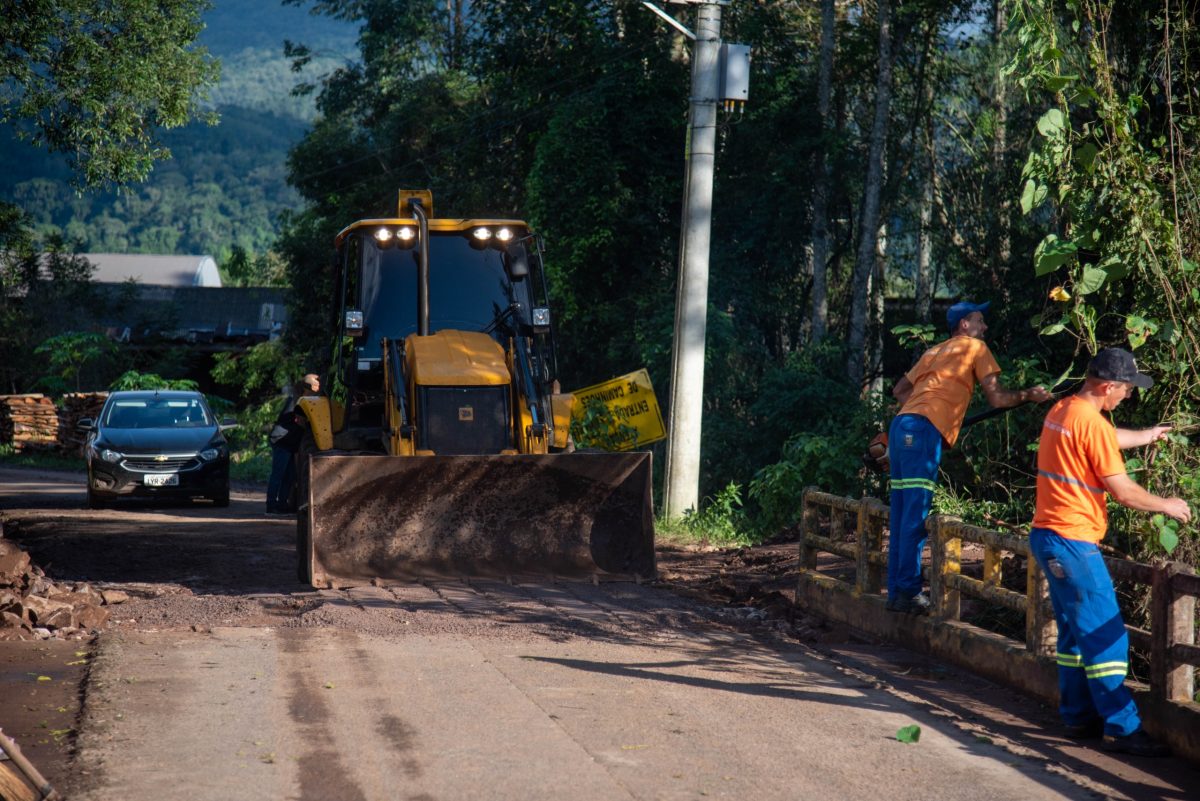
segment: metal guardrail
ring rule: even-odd
[[[967,633],[991,640],[999,636],[961,621],[961,598],[963,594],[1022,613],[1026,618],[1024,650],[1039,661],[1053,663],[1056,633],[1045,576],[1031,555],[1027,537],[969,525],[952,516],[937,515],[926,520],[930,535],[932,623],[952,621]],[[1194,699],[1196,667],[1200,667],[1200,647],[1196,643],[1196,601],[1200,594],[1200,578],[1190,566],[1177,562],[1150,564],[1105,558],[1113,579],[1151,587],[1150,630],[1126,625],[1132,646],[1149,653],[1149,693],[1153,699],[1185,704],[1200,710]],[[855,500],[808,488],[803,495],[800,552],[801,585],[816,578],[817,555],[824,550],[854,562],[853,583],[821,575],[821,581],[851,585],[842,588],[857,596],[880,596],[887,559],[882,535],[889,516],[889,507],[874,497]],[[1024,594],[1002,587],[1002,553],[1018,554],[1027,558]],[[984,550],[982,579],[975,579],[961,573],[962,542],[981,544]]]

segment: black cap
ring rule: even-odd
[[[1153,379],[1138,370],[1137,364],[1133,354],[1126,350],[1114,347],[1100,350],[1088,365],[1088,375],[1105,380],[1125,382],[1144,389],[1149,388],[1153,385]]]

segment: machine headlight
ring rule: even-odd
[[[122,459],[122,454],[110,449],[104,448],[99,451],[99,454],[102,460],[114,464],[118,462]]]
[[[377,241],[381,244],[387,244],[392,240],[393,236],[392,230],[386,227],[381,227],[375,231],[374,236]]]
[[[491,230],[484,227],[473,229],[472,235],[476,240],[483,241],[490,240],[493,234]]]
[[[198,454],[200,459],[204,461],[211,461],[217,458],[220,454],[220,448],[208,448],[203,450]]]
[[[498,229],[495,235],[498,240],[502,242],[507,242],[513,239],[514,234],[512,230],[506,227]]]
[[[406,242],[413,240],[415,238],[416,234],[415,230],[410,227],[401,227],[396,234],[399,239]]]

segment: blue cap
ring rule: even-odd
[[[949,328],[952,332],[957,328],[959,322],[970,314],[977,311],[986,314],[990,305],[990,301],[978,304],[963,301],[955,304],[950,307],[947,312],[947,320]]]

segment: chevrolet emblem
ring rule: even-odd
[[[168,460],[168,456],[164,455],[159,455],[155,457],[155,461],[160,462],[164,462]]]

